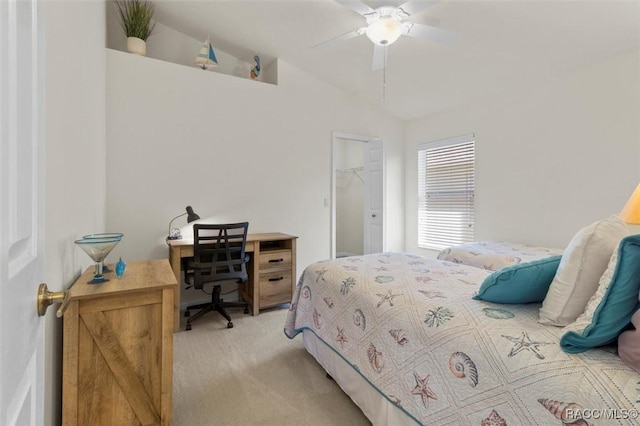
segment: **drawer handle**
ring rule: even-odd
[[[269,259],[268,262],[271,263],[277,263],[282,262],[285,260],[282,258],[278,259]]]
[[[270,278],[267,280],[271,282],[280,281],[284,279],[284,277],[280,277],[276,278]]]

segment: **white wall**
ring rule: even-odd
[[[104,231],[106,182],[105,161],[105,25],[104,3],[100,2],[74,1],[43,1],[45,11],[46,91],[45,180],[45,227],[45,276],[50,290],[57,291],[68,288],[86,267],[93,263],[88,256],[74,245],[73,241],[85,234]],[[51,307],[45,318],[47,331],[46,384],[45,418],[48,425],[59,424],[61,416],[61,320],[57,319]]]
[[[406,165],[406,250],[427,254],[433,253],[417,248],[417,144],[470,133],[476,134],[476,239],[496,239],[538,245],[564,247],[578,229],[596,220],[619,212],[640,179],[640,56],[640,52],[634,51],[569,73],[533,83],[524,82],[521,87],[472,105],[442,114],[411,121],[407,124]]]
[[[403,144],[401,123],[378,109],[355,99],[282,61],[278,63],[278,86],[213,73],[107,49],[107,223],[109,231],[124,232],[124,239],[114,250],[114,257],[121,255],[125,261],[167,257],[166,237],[170,219],[191,205],[202,218],[220,222],[246,220],[250,221],[250,232],[283,232],[298,235],[298,274],[310,263],[328,258],[330,254],[330,213],[324,202],[330,195],[332,131],[384,138],[386,156],[386,184],[388,207],[386,218],[388,249],[403,250]]]

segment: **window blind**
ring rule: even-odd
[[[453,245],[474,241],[474,234],[475,159],[475,138],[473,134],[421,145],[418,148],[418,210],[418,247],[441,250],[440,249]]]

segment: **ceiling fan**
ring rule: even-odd
[[[372,67],[373,71],[384,69],[386,60],[386,47],[392,44],[402,35],[444,44],[453,44],[459,39],[458,34],[428,25],[405,21],[409,17],[440,2],[440,0],[409,0],[399,6],[384,6],[373,8],[359,0],[334,0],[337,2],[355,11],[366,19],[367,26],[345,33],[311,47],[323,47],[365,34],[374,44]]]

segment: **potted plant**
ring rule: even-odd
[[[151,22],[153,16],[155,11],[155,8],[152,2],[148,0],[116,0],[115,3],[120,20],[121,27],[127,39],[127,49],[132,53],[144,56],[146,53],[146,40],[153,34],[155,27],[155,22]]]

